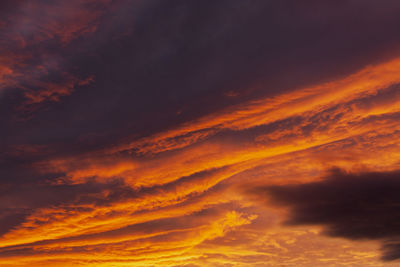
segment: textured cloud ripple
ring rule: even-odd
[[[400,2],[388,0],[309,1],[281,0],[277,1],[205,0],[127,0],[19,1],[3,0],[0,7],[0,266],[308,266],[397,266],[399,257],[398,196],[400,161],[400,23]]]

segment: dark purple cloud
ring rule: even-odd
[[[254,189],[253,193],[272,202],[277,205],[289,207],[289,216],[285,223],[289,225],[320,225],[324,227],[324,234],[335,237],[342,237],[354,240],[380,240],[383,244],[382,250],[383,254],[382,260],[395,260],[400,258],[399,246],[400,242],[400,197],[399,193],[400,187],[400,171],[382,172],[348,173],[335,169],[328,177],[323,180],[309,183],[277,186],[270,186],[262,188]]]
[[[348,1],[330,2],[310,1],[300,4],[294,1],[253,1],[249,3],[241,1],[151,1],[146,4],[138,2],[121,1],[114,7],[93,20],[97,27],[95,31],[72,40],[69,44],[61,48],[56,39],[44,40],[39,47],[27,43],[26,53],[34,55],[28,62],[34,67],[44,63],[51,65],[48,73],[43,77],[35,78],[47,82],[62,82],[62,72],[82,80],[93,77],[93,82],[83,86],[77,85],[73,92],[60,97],[60,101],[51,102],[29,114],[30,121],[24,123],[13,120],[18,114],[18,107],[25,101],[22,92],[11,88],[3,94],[0,122],[6,127],[2,134],[7,139],[6,144],[24,143],[49,144],[57,147],[58,153],[73,153],[110,145],[110,140],[115,143],[127,136],[144,136],[211,112],[231,104],[265,95],[273,95],[293,88],[346,74],[368,64],[385,59],[388,55],[393,56],[400,42],[397,31],[400,20],[397,16],[400,6],[397,2],[391,1],[378,6],[372,1]],[[241,97],[227,97],[232,92]],[[85,8],[100,9],[89,5]],[[28,80],[23,84],[33,84]]]

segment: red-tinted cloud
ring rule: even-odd
[[[0,266],[276,266],[280,264],[299,266],[333,266],[337,265],[376,266],[381,265],[379,241],[397,237],[393,226],[383,236],[366,241],[355,240],[347,231],[333,234],[347,239],[335,239],[320,234],[321,230],[344,226],[335,220],[345,199],[332,199],[336,208],[326,214],[331,224],[316,218],[321,209],[303,212],[298,205],[324,204],[333,184],[341,192],[349,190],[359,197],[380,186],[397,187],[393,174],[399,169],[400,70],[398,25],[400,6],[395,0],[381,6],[372,1],[333,2],[310,1],[306,4],[288,0],[274,2],[258,1],[120,1],[5,1],[1,3],[0,80]],[[322,196],[313,191],[299,200],[289,193],[277,196],[287,200],[284,206],[273,205],[257,194],[248,194],[248,188],[271,189],[291,192],[294,183],[300,196],[308,186],[326,191]],[[343,169],[343,184],[321,179],[333,167]],[[392,259],[398,244],[387,242],[383,247],[388,259]],[[315,224],[298,225],[297,215],[315,219]],[[360,203],[350,217],[367,219]],[[395,221],[395,210],[385,205],[388,223]],[[281,224],[290,215],[295,216],[295,225]],[[371,199],[380,200],[375,195],[364,202],[378,209]],[[363,180],[354,177],[354,173],[362,173]],[[372,221],[371,229],[383,221]],[[363,231],[360,236],[371,237]]]

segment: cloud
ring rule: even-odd
[[[31,266],[103,266],[131,264],[174,266],[185,263],[203,266],[258,266],[265,266],[266,258],[276,267],[282,258],[293,260],[290,264],[317,266],[309,261],[346,254],[346,262],[356,259],[351,250],[345,253],[318,245],[311,257],[305,256],[301,236],[313,243],[317,238],[311,232],[283,234],[274,230],[273,215],[236,192],[246,183],[258,185],[313,181],[326,169],[333,165],[348,170],[365,167],[383,173],[398,168],[400,129],[399,123],[400,39],[398,33],[400,5],[398,1],[388,1],[382,6],[371,0],[337,1],[309,1],[300,4],[294,0],[268,1],[204,0],[82,1],[42,0],[34,2],[5,0],[0,3],[0,225],[0,265],[12,265],[12,261]],[[387,258],[398,244],[384,236],[368,238],[383,240]],[[371,253],[358,258],[361,265],[370,260]]]
[[[260,198],[267,199],[277,205],[289,208],[289,214],[285,225],[320,225],[324,227],[324,234],[334,237],[342,237],[353,240],[378,240],[382,242],[383,260],[393,260],[400,259],[400,214],[400,197],[398,193],[400,189],[400,171],[386,172],[373,172],[347,173],[340,170],[334,170],[329,176],[322,180],[303,184],[294,184],[275,186],[269,186],[253,190]]]
[[[23,60],[24,68],[10,67],[29,79],[23,82],[29,85],[38,81],[26,74],[36,72],[42,61],[59,62],[56,73],[68,73],[81,81],[93,76],[96,82],[63,98],[65,90],[57,90],[56,94],[62,101],[45,104],[41,112],[36,112],[32,123],[38,132],[32,131],[29,138],[34,140],[68,140],[67,150],[73,148],[70,143],[85,135],[97,134],[107,136],[97,141],[96,147],[126,140],[142,153],[155,146],[159,152],[171,147],[175,139],[151,143],[136,142],[138,138],[158,133],[173,127],[235,104],[283,93],[298,88],[328,80],[353,72],[368,64],[375,64],[384,60],[386,51],[394,52],[389,56],[394,58],[396,44],[400,43],[397,33],[397,17],[398,3],[390,2],[391,8],[384,6],[377,9],[372,1],[328,4],[312,1],[305,7],[294,1],[268,2],[256,1],[250,5],[239,1],[222,1],[217,4],[211,1],[179,1],[172,3],[163,3],[159,1],[147,1],[146,5],[140,5],[135,2],[123,1],[109,9],[109,3],[94,1],[82,3],[48,2],[42,1],[37,4],[22,3],[6,14],[9,20],[18,22],[9,31],[11,36],[17,36],[26,23],[32,31],[22,31],[27,48],[15,51],[14,38],[5,38],[4,50],[12,50],[16,57],[27,56],[30,61]],[[8,93],[4,100],[12,110],[26,100],[24,94]],[[180,147],[206,135],[195,131],[195,135],[186,134],[179,143]],[[14,123],[8,121],[11,134],[22,135]],[[37,89],[35,96],[47,96],[49,91],[46,87]],[[233,90],[241,97],[226,97],[226,93]],[[58,40],[69,41],[68,45],[60,49]],[[48,11],[46,16],[41,16],[41,5]],[[40,72],[39,80],[52,78]],[[60,128],[67,128],[61,132],[53,132]],[[38,44],[31,40],[44,39]],[[94,32],[84,30],[95,27]],[[52,138],[43,138],[48,133]]]
[[[2,215],[0,219],[0,236],[1,236],[9,231],[23,222],[27,215],[26,213],[19,211],[20,212],[10,211],[12,212],[3,209],[2,211]]]

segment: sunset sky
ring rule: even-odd
[[[0,0],[0,267],[66,267],[173,266],[177,267],[352,266],[400,266],[400,0],[23,0]]]

